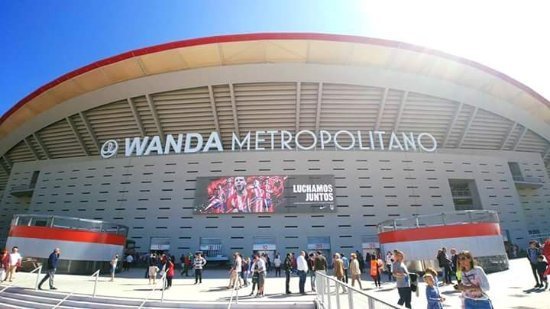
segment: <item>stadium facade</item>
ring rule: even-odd
[[[167,250],[176,255],[197,250],[205,250],[210,257],[223,259],[233,251],[296,251],[304,248],[347,253],[357,250],[371,250],[378,245],[376,224],[385,220],[461,210],[496,210],[504,239],[524,247],[530,238],[550,233],[550,103],[528,87],[503,74],[472,61],[404,43],[360,37],[301,33],[271,33],[222,36],[181,41],[137,50],[97,62],[67,74],[36,90],[5,113],[0,122],[0,239],[5,242],[13,214],[44,214],[104,220],[129,226],[128,239],[135,241],[136,251]]]

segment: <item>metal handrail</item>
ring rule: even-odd
[[[93,292],[93,298],[97,297],[96,296],[96,291],[98,280],[100,273],[100,269],[99,269],[95,272],[89,277],[95,277],[94,287]]]
[[[378,232],[393,231],[403,229],[413,228],[426,225],[427,226],[445,225],[462,224],[466,220],[471,223],[474,222],[486,222],[495,223],[499,222],[498,213],[492,210],[462,210],[464,211],[445,212],[434,214],[421,215],[394,219],[384,221],[378,224],[377,225]],[[441,221],[436,222],[428,220],[438,219]],[[460,217],[461,221],[456,219]]]
[[[73,217],[53,215],[31,214],[14,214],[12,218],[11,225],[21,225],[19,221],[20,218],[43,219],[48,220],[48,226],[53,227],[53,226],[61,228],[72,229],[78,229],[115,234],[126,236],[129,228],[124,225],[100,220],[96,220]],[[60,220],[63,224],[54,225],[54,222]],[[32,220],[24,224],[31,226]],[[75,223],[83,223],[81,225]],[[73,223],[73,225],[67,223]]]
[[[35,283],[35,290],[37,290],[38,283],[42,268],[42,265],[40,265],[28,273],[30,274],[35,272],[38,271]],[[0,289],[0,293],[4,292],[6,290],[11,287],[14,287],[15,285],[15,284],[7,285],[7,286],[1,290]]]
[[[74,294],[77,287],[74,287],[70,293],[68,294],[55,305],[52,309],[56,309],[57,308],[64,302],[68,299]],[[91,275],[86,278],[95,277],[96,277],[94,285],[94,293],[93,297],[95,297],[95,294],[97,282],[100,271],[99,269]]]
[[[161,279],[162,287],[161,302],[163,302],[164,298],[164,292],[166,284],[166,276],[167,272],[165,271],[160,279]],[[139,309],[143,308],[143,307],[148,300],[150,299],[150,295],[154,293],[156,290],[156,286],[154,285],[152,290],[148,295],[143,301],[138,308]]]
[[[346,283],[338,280],[323,273],[316,271],[316,283],[318,284],[316,290],[316,301],[322,304],[323,308],[329,308],[342,309],[340,308],[352,309],[354,308],[353,301],[353,296],[351,292],[359,294],[367,298],[368,300],[368,308],[375,308],[376,303],[382,304],[389,308],[401,308],[396,306],[379,299],[353,287]],[[330,296],[330,284],[331,282],[335,283],[336,291],[336,304],[332,304]],[[340,302],[340,286],[343,291],[347,290],[348,304],[344,307]],[[327,296],[328,306],[325,306],[324,297]]]
[[[513,176],[513,180],[517,182],[524,182],[535,183],[539,184],[543,183],[543,180],[539,178],[535,177],[525,176],[527,177],[517,175],[515,176]]]
[[[42,265],[41,265],[37,267],[30,272],[28,273],[32,273],[36,271],[37,271],[37,275],[35,283],[35,290],[38,290],[39,278],[41,273],[42,267]]]
[[[239,273],[237,273],[237,282],[239,282],[238,286],[236,282],[233,283],[233,287],[227,309],[231,309],[234,293],[235,295],[235,303],[238,304],[238,292],[240,288],[240,280]],[[239,286],[239,288],[236,287]]]

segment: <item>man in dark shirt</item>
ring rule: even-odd
[[[47,273],[43,279],[41,281],[38,286],[38,289],[42,290],[42,285],[49,277],[49,283],[50,289],[54,290],[58,289],[54,287],[54,277],[58,263],[59,256],[60,254],[60,250],[59,248],[55,248],[53,252],[50,255],[48,259],[47,266]]]
[[[290,280],[292,269],[292,254],[288,252],[284,262],[284,268],[286,279],[285,284],[286,290],[286,294],[291,294],[290,287]]]
[[[328,267],[326,258],[323,256],[321,251],[317,251],[317,254],[314,260],[314,267],[315,271],[318,271],[323,273],[326,274],[326,271]]]

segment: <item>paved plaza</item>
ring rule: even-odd
[[[533,289],[534,281],[528,261],[524,259],[510,260],[510,267],[508,271],[490,274],[489,279],[491,286],[490,295],[495,308],[511,308],[520,309],[535,308],[539,309],[550,308],[550,290],[544,291]],[[168,301],[176,301],[181,300],[200,303],[217,302],[227,303],[233,291],[227,289],[228,279],[228,272],[220,269],[207,269],[204,274],[203,283],[195,285],[193,277],[183,278],[178,275],[174,280],[172,288],[164,292],[164,299]],[[103,297],[149,299],[160,299],[161,291],[152,291],[153,288],[144,277],[145,269],[138,268],[118,274],[114,282],[109,282],[109,278],[103,276],[99,278],[97,288],[97,295]],[[316,295],[311,291],[309,277],[306,284],[307,295],[303,296],[298,293],[298,278],[294,275],[291,280],[291,290],[293,294],[285,295],[285,277],[273,277],[275,272],[270,272],[266,281],[265,298],[256,298],[249,295],[251,290],[250,286],[239,290],[239,302],[254,302],[271,303],[276,302],[286,307],[292,304],[312,303]],[[52,293],[92,294],[94,280],[88,277],[72,275],[56,275],[55,280],[58,290]],[[372,281],[364,279],[363,284],[364,292],[392,304],[396,304],[398,298],[394,283],[384,282],[381,289],[375,289]],[[443,305],[448,308],[460,308],[459,293],[453,290],[452,286],[443,286],[440,291],[447,299]],[[36,279],[36,274],[19,273],[13,283],[16,286],[32,288]],[[426,308],[426,302],[424,294],[425,285],[421,282],[419,297],[413,296],[413,308]],[[387,275],[382,278],[387,281]]]

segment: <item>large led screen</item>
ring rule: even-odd
[[[335,212],[335,203],[334,180],[333,175],[297,175],[253,176],[240,175],[236,176],[210,177],[197,177],[194,214],[223,214],[246,213],[288,213]]]

